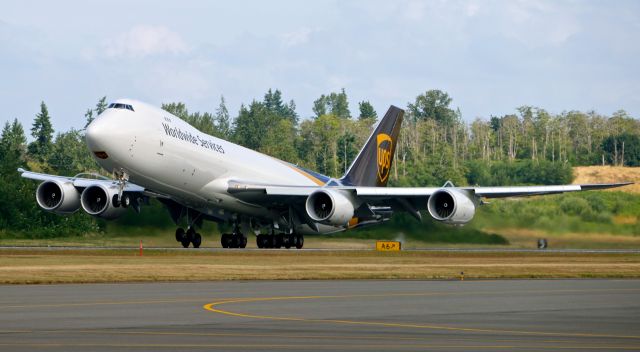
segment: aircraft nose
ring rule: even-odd
[[[107,120],[104,116],[93,121],[86,129],[85,134],[85,138],[88,146],[91,152],[100,157],[99,153],[105,153],[107,146],[108,142],[112,135],[110,132],[110,127],[106,120]]]

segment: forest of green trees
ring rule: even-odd
[[[390,177],[390,186],[439,186],[449,179],[458,185],[559,184],[572,182],[572,165],[640,165],[640,122],[621,110],[607,116],[591,111],[566,111],[555,115],[539,107],[522,106],[515,109],[513,114],[485,118],[465,119],[448,94],[440,90],[428,90],[406,104],[404,120]],[[281,91],[269,89],[262,98],[242,105],[236,115],[229,113],[223,96],[212,105],[217,107],[210,112],[193,112],[182,102],[162,104],[164,109],[185,120],[201,131],[334,177],[342,175],[363,144],[376,120],[386,111],[376,111],[368,100],[350,104],[346,91],[325,93],[313,102],[313,116],[300,116],[292,99],[287,102]],[[0,235],[26,234],[44,237],[74,235],[104,231],[106,223],[79,212],[71,216],[59,216],[41,211],[34,200],[35,182],[21,179],[15,169],[22,167],[37,171],[71,176],[81,172],[101,172],[88,153],[83,138],[84,128],[107,107],[107,98],[103,97],[78,120],[78,128],[67,131],[54,131],[46,104],[42,103],[29,131],[32,138],[28,141],[25,129],[16,119],[5,122],[0,140]],[[156,203],[153,217],[145,216],[143,222],[167,224],[167,220],[157,218],[164,215]]]

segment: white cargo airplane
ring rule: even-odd
[[[426,210],[435,220],[451,224],[465,224],[471,220],[482,198],[526,196],[618,187],[627,183],[576,185],[506,187],[454,187],[449,181],[442,187],[386,187],[404,111],[392,105],[372,133],[344,176],[335,179],[200,132],[179,118],[165,111],[141,102],[128,99],[120,99],[111,104],[86,128],[86,142],[91,153],[100,166],[114,175],[114,179],[99,179],[79,176],[67,177],[37,173],[19,169],[23,177],[43,181],[36,190],[36,202],[45,210],[61,214],[72,213],[81,208],[90,215],[110,219],[120,216],[129,206],[139,212],[141,205],[148,203],[149,197],[155,197],[166,206],[176,225],[186,216],[188,229],[176,229],[176,240],[184,246],[200,247],[202,236],[194,230],[205,220],[233,223],[233,233],[221,235],[221,243],[224,248],[244,248],[248,242],[244,233],[268,228],[267,234],[257,234],[258,248],[303,247],[305,234],[325,234],[387,221],[394,211],[405,211],[421,220],[421,210]]]

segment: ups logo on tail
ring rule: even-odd
[[[390,172],[391,162],[393,150],[393,143],[392,138],[388,135],[383,133],[377,134],[377,171],[378,181],[381,183],[385,183],[388,177]]]

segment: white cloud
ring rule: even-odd
[[[170,54],[181,54],[189,52],[189,47],[180,35],[162,26],[138,25],[126,32],[119,35],[114,38],[105,41],[103,48],[107,56],[111,58],[140,58],[153,55]]]

